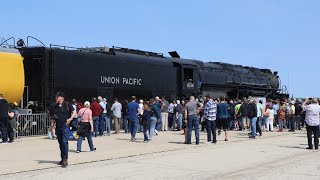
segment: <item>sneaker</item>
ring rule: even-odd
[[[212,144],[216,144],[218,142],[213,142],[215,141],[211,142]]]
[[[158,135],[159,135],[159,132],[156,130],[154,130],[155,134]]]
[[[95,148],[91,150],[91,152],[95,152],[96,150],[96,148]]]
[[[131,138],[131,141],[135,142],[137,140],[135,138]]]
[[[80,153],[82,151],[77,150],[76,153]]]
[[[14,143],[14,140],[11,140],[7,143]]]
[[[9,143],[7,142],[2,142],[1,144],[5,145]]]
[[[283,132],[283,130],[279,130],[276,132]]]
[[[256,137],[255,136],[251,136],[248,138],[252,139],[256,139]]]
[[[144,143],[148,143],[149,142],[145,140]]]

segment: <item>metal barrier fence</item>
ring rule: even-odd
[[[21,136],[41,136],[48,135],[48,130],[50,126],[50,120],[48,114],[44,113],[40,114],[20,114],[17,118],[17,132],[16,132],[18,137]]]

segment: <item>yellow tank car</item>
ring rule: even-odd
[[[5,98],[6,99],[10,102],[15,102],[19,103],[23,95],[24,89],[24,72],[23,59],[20,53],[17,49],[9,48],[4,48],[0,47],[0,94],[3,94]]]

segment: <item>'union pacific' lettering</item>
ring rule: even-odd
[[[126,85],[141,86],[142,84],[142,79],[136,78],[129,78],[124,77],[123,76],[121,84]],[[100,79],[101,83],[106,84],[120,84],[120,77],[101,76]]]

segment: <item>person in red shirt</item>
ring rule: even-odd
[[[92,112],[93,121],[94,125],[94,136],[97,137],[99,132],[99,120],[101,115],[103,111],[104,110],[102,106],[98,103],[96,98],[94,98],[93,97],[91,106],[90,108]]]

